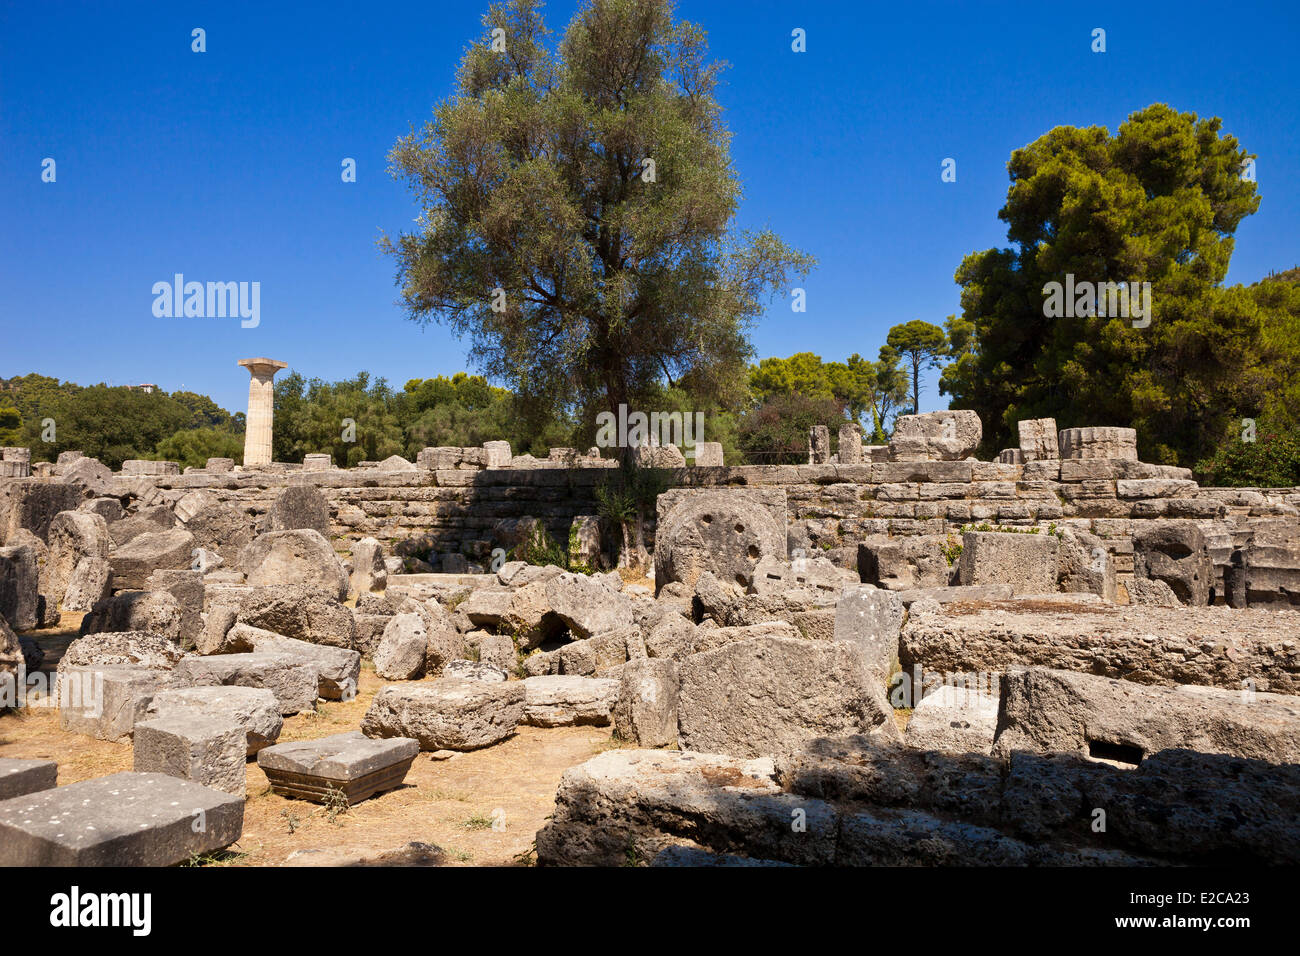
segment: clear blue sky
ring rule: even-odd
[[[306,375],[335,380],[365,369],[394,383],[463,369],[467,347],[437,326],[421,331],[397,306],[392,264],[375,249],[378,232],[405,230],[417,212],[411,195],[384,171],[389,146],[449,93],[463,47],[479,38],[486,0],[364,4],[312,3],[8,3],[0,17],[0,377],[36,371],[85,384],[149,382],[206,393],[234,412],[245,407],[248,377],[236,360],[265,354]],[[745,193],[738,224],[771,227],[821,261],[807,283],[808,312],[798,316],[778,300],[753,335],[759,357],[811,349],[830,361],[857,351],[873,359],[890,325],[919,317],[936,323],[960,308],[953,273],[965,253],[1006,243],[997,214],[1006,194],[1008,154],[1057,124],[1117,126],[1129,113],[1156,101],[1224,120],[1225,128],[1256,154],[1262,206],[1240,227],[1229,282],[1250,282],[1300,262],[1300,28],[1298,3],[873,3],[683,2],[678,12],[705,26],[714,55],[731,63],[720,92]],[[260,281],[261,325],[244,330],[235,319],[154,318],[151,286],[179,272],[191,279]],[[547,6],[551,26],[562,29],[576,5],[570,0]],[[342,158],[357,159],[358,182],[340,182]],[[944,157],[957,159],[957,183],[939,181]],[[207,30],[207,53],[190,52],[193,27]],[[1107,30],[1107,53],[1089,51],[1094,27]],[[57,161],[57,183],[41,183],[43,158]],[[807,53],[790,51],[794,27],[807,31]],[[931,383],[922,409],[946,405]]]

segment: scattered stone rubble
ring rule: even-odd
[[[62,730],[132,746],[135,771],[58,788],[55,764],[0,758],[0,864],[169,864],[232,844],[241,832],[248,759],[255,759],[276,793],[313,802],[384,800],[418,759],[494,746],[524,727],[609,726],[620,746],[567,771],[536,849],[542,865],[1097,865],[1300,862],[1300,490],[1200,488],[1185,470],[1138,462],[1131,428],[1058,428],[1051,418],[1019,423],[1019,446],[986,463],[971,458],[983,438],[977,415],[957,410],[901,417],[889,447],[863,446],[859,427],[811,430],[808,465],[727,468],[714,447],[697,446],[693,466],[673,446],[638,449],[639,462],[673,477],[642,530],[654,556],[647,582],[625,583],[594,500],[614,461],[559,448],[546,461],[513,455],[504,441],[335,470],[328,456],[246,469],[216,458],[201,470],[130,461],[118,475],[78,453],[34,471],[24,450],[5,449],[0,477],[0,693],[0,721],[21,679],[42,661],[33,639],[67,612],[85,615],[53,674]],[[279,744],[284,717],[355,696],[363,665],[385,682],[355,730]],[[546,534],[589,574],[498,558]],[[203,834],[189,831],[193,808],[210,814]],[[1092,809],[1104,809],[1109,826],[1095,829]]]

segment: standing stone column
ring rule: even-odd
[[[815,425],[810,428],[809,437],[809,464],[824,464],[829,462],[830,454],[830,443],[829,428],[825,425]]]
[[[861,463],[863,459],[862,438],[862,426],[856,422],[846,422],[840,426],[838,434],[838,456],[840,464],[854,464]]]
[[[246,423],[246,435],[243,464],[245,468],[269,465],[272,459],[273,391],[272,380],[277,371],[287,367],[287,363],[262,357],[239,360],[239,365],[245,367],[251,375]]]

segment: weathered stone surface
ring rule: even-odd
[[[312,663],[318,670],[318,696],[324,700],[348,701],[356,696],[360,672],[360,653],[354,650],[312,643],[283,636],[277,633],[243,624],[235,624],[227,634],[227,641],[230,646],[244,652],[266,653]]]
[[[0,801],[2,801],[53,788],[57,781],[57,763],[52,760],[0,758]]]
[[[530,677],[524,680],[525,708],[521,723],[542,727],[574,726],[581,725],[606,726],[611,723],[611,715],[619,690],[619,680],[591,677],[554,675]]]
[[[81,489],[77,486],[39,478],[25,478],[0,482],[0,539],[8,540],[20,529],[28,529],[43,541],[47,541],[49,524],[58,513],[76,509],[81,499]]]
[[[1276,763],[1300,763],[1300,699],[1287,695],[1196,686],[1153,687],[1081,673],[1033,668],[1008,675],[1003,681],[1003,705],[993,752],[1007,756],[1014,750],[1075,754],[1135,764],[1157,751],[1175,748],[1258,759]]]
[[[442,672],[442,677],[495,682],[503,682],[508,680],[509,675],[504,669],[482,661],[460,660],[452,660],[445,665]]]
[[[41,624],[40,603],[40,574],[37,551],[29,545],[0,548],[0,614],[14,630],[21,631],[32,630]]]
[[[1213,575],[1213,566],[1203,533],[1194,521],[1160,521],[1134,531],[1133,538],[1135,577],[1165,581],[1183,604],[1202,606],[1208,604]]]
[[[87,666],[66,666],[60,661],[58,672],[58,691],[60,727],[65,731],[84,734],[103,740],[120,741],[130,737],[137,722],[144,719],[153,697],[160,691],[185,681],[174,676],[176,672],[122,664],[98,664]]]
[[[171,670],[185,656],[175,642],[155,633],[134,630],[119,632],[97,632],[81,636],[68,645],[58,665],[60,671],[67,667],[112,664],[123,664],[158,670]]]
[[[959,461],[973,454],[982,440],[982,425],[977,414],[969,410],[946,410],[912,415],[899,415],[889,445],[891,461],[924,461],[928,460]]]
[[[243,825],[244,798],[162,774],[119,773],[0,802],[0,866],[150,866],[172,866],[231,845],[241,837]]]
[[[179,662],[174,672],[179,679],[192,686],[241,686],[267,689],[274,692],[282,715],[290,715],[314,709],[318,693],[318,666],[313,662],[272,653],[254,652],[216,655],[206,657],[190,656]]]
[[[238,621],[302,641],[353,650],[356,644],[356,626],[352,611],[329,593],[307,586],[265,586],[240,597],[237,615]]]
[[[242,727],[231,719],[190,712],[139,721],[136,725],[133,737],[133,770],[137,773],[160,773],[240,796],[246,794],[246,736]]]
[[[154,695],[147,709],[147,719],[165,718],[185,713],[191,713],[235,722],[245,733],[245,756],[253,756],[263,748],[277,741],[283,725],[278,699],[270,689],[238,686],[204,686],[161,690]]]
[[[962,586],[1010,585],[1016,594],[1038,594],[1054,592],[1057,586],[1059,559],[1059,541],[1054,535],[1044,534],[968,531],[963,535],[962,550],[959,562],[959,578]]]
[[[493,745],[514,733],[524,714],[525,692],[522,682],[497,683],[448,679],[429,682],[384,687],[375,697],[363,720],[361,731],[368,737],[410,737],[419,741],[421,749],[427,751],[448,750],[467,751]]]
[[[394,615],[385,626],[382,638],[374,653],[376,675],[385,680],[416,680],[424,674],[428,641],[428,634],[424,620],[419,614],[413,612]]]
[[[782,637],[753,637],[688,657],[680,665],[681,686],[679,708],[680,741],[683,749],[748,756],[776,753],[816,736],[850,732],[876,731],[898,737],[882,685],[870,675],[858,651],[846,643],[809,641]]]
[[[628,597],[611,589],[602,580],[584,575],[564,573],[547,581],[545,595],[552,611],[579,638],[587,638],[631,625],[633,620],[633,604]]]
[[[984,601],[989,602],[1012,600],[1013,594],[1011,585],[985,585],[983,586],[953,586],[930,588],[919,588],[893,592],[898,594],[905,607],[909,607],[915,602],[929,599],[940,605],[957,602],[964,603]]]
[[[1162,580],[1139,578],[1134,578],[1126,584],[1131,604],[1138,605],[1168,607],[1181,607],[1182,603],[1169,585]]]
[[[724,456],[722,444],[718,442],[696,442],[694,449],[695,454],[694,459],[695,467],[722,467],[724,463]]]
[[[679,581],[693,588],[702,571],[710,571],[721,580],[747,587],[752,583],[755,566],[767,555],[783,560],[787,557],[783,494],[778,497],[709,490],[691,490],[660,496],[655,549],[655,581],[657,589],[672,581]],[[779,517],[773,513],[779,507]]]
[[[482,627],[492,627],[515,634],[522,649],[529,650],[558,635],[566,625],[553,611],[547,593],[547,578],[541,578],[509,589],[479,588],[472,592],[459,608],[473,624]],[[511,583],[519,581],[517,576]]]
[[[825,558],[796,556],[788,563],[773,556],[764,556],[757,564],[753,573],[752,588],[755,594],[764,596],[782,593],[793,590],[823,591],[822,599],[830,600],[847,586],[857,584],[859,579],[856,573],[835,565]]]
[[[100,601],[81,619],[80,632],[83,636],[103,632],[149,632],[173,642],[180,642],[183,615],[182,608],[174,595],[166,591],[121,591],[109,598]]]
[[[19,686],[19,673],[25,666],[24,653],[20,641],[8,624],[4,616],[0,614],[0,698],[6,698],[10,701],[17,701]],[[0,705],[0,713],[11,704]]]
[[[808,443],[809,453],[808,464],[827,464],[830,460],[830,435],[828,427],[824,424],[812,426],[809,430]]]
[[[823,801],[780,793],[771,778],[771,760],[745,760],[723,755],[667,751],[611,750],[566,771],[556,794],[556,810],[536,838],[538,861],[541,865],[626,866],[629,859],[649,862],[667,847],[689,838],[718,852],[742,852],[749,856],[808,864],[828,864],[833,860],[836,823],[835,813]],[[791,821],[800,810],[808,826],[798,839],[791,839]]]
[[[948,545],[947,537],[940,535],[917,535],[893,537],[885,535],[871,535],[858,544],[858,567],[861,582],[890,590],[902,590],[943,587],[955,582],[957,570],[943,551]]]
[[[202,615],[205,603],[205,585],[203,577],[199,571],[186,569],[182,570],[159,570],[150,575],[145,584],[150,592],[168,592],[176,599],[180,615],[178,637],[184,647],[194,647],[204,627]]]
[[[835,607],[834,618],[833,639],[850,645],[859,653],[871,676],[882,683],[887,682],[898,661],[899,640],[904,614],[904,604],[897,593],[865,585],[846,588]]]
[[[1063,429],[1059,432],[1058,441],[1061,459],[1086,459],[1137,460],[1136,431],[1131,428],[1105,427]]]
[[[392,615],[384,614],[354,613],[356,649],[361,652],[364,658],[373,659],[374,654],[382,640],[384,631]]]
[[[43,591],[47,601],[71,611],[89,611],[106,593],[110,571],[108,561],[111,543],[105,519],[97,514],[70,511],[57,514],[49,526],[49,552],[45,570]]]
[[[914,708],[904,734],[904,741],[909,747],[953,753],[991,753],[997,727],[999,698],[964,687],[942,686],[920,700]]]
[[[347,596],[348,578],[341,563],[326,539],[312,528],[269,532],[258,536],[240,554],[239,565],[246,575],[249,586],[298,585],[312,587],[343,601]]]
[[[1022,420],[1017,423],[1019,441],[1020,461],[1025,462],[1047,459],[1057,459],[1061,457],[1059,452],[1057,423],[1052,417],[1042,419]]]
[[[205,505],[188,519],[184,528],[194,536],[194,548],[209,551],[219,556],[222,562],[230,567],[236,565],[242,551],[254,540],[254,528],[252,519],[231,507],[214,501]]]
[[[330,517],[329,506],[321,492],[313,484],[290,485],[280,493],[266,518],[266,531],[275,532],[309,529],[314,530],[328,541],[330,533]]]
[[[379,541],[372,537],[366,537],[352,547],[352,560],[353,566],[350,578],[350,593],[358,595],[372,591],[383,592],[387,585],[387,571],[383,561],[385,557],[383,548]]]
[[[1117,600],[1117,586],[1115,562],[1101,539],[1093,534],[1066,526],[1058,532],[1058,586],[1060,591],[1070,593],[1093,593],[1112,603]]]
[[[1099,603],[1060,603],[1030,599],[996,603],[938,605],[924,600],[913,603],[900,642],[903,668],[963,674],[995,674],[1029,665],[1091,673],[1147,684],[1193,684],[1238,689],[1249,679],[1257,690],[1300,695],[1300,648],[1290,635],[1300,632],[1300,612],[1207,608],[1112,606]]]
[[[114,549],[109,558],[112,575],[111,586],[114,590],[138,590],[144,588],[148,577],[153,571],[161,569],[189,569],[194,542],[193,534],[183,528],[164,531],[142,533]]]
[[[285,796],[324,802],[330,797],[331,791],[340,792],[353,805],[376,794],[400,787],[420,748],[417,740],[406,738],[370,738],[357,730],[312,740],[280,744],[263,750],[258,756],[258,765],[264,771],[273,790]]]
[[[619,738],[649,748],[676,745],[678,733],[678,705],[680,680],[677,667],[673,660],[665,658],[641,658],[628,662],[622,671],[614,714],[615,732]]]
[[[98,515],[104,519],[106,523],[110,523],[122,520],[126,515],[119,499],[114,497],[98,497],[83,502],[76,508],[79,512]]]
[[[480,662],[496,667],[508,674],[513,672],[518,664],[518,652],[515,644],[509,637],[502,635],[485,634],[480,638],[478,646],[479,654],[478,658]]]
[[[129,543],[142,534],[172,530],[176,529],[176,519],[171,509],[165,505],[156,505],[140,508],[136,513],[117,521],[109,522],[109,532],[115,548],[119,548]]]

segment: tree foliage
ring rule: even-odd
[[[380,243],[395,259],[403,300],[411,320],[442,322],[472,340],[471,358],[492,379],[506,382],[533,406],[559,407],[589,422],[597,411],[635,404],[664,383],[727,406],[743,399],[745,363],[751,354],[746,332],[768,296],[811,267],[812,259],[791,249],[773,232],[741,233],[732,228],[741,190],[729,156],[729,138],[714,93],[721,65],[708,60],[704,30],[676,18],[668,0],[590,0],[576,14],[556,46],[534,0],[513,0],[492,7],[483,19],[485,35],[467,49],[458,71],[456,95],[436,107],[432,121],[398,141],[390,154],[390,170],[412,188],[421,210],[417,230]],[[504,50],[493,48],[492,30],[504,30]]]
[[[940,386],[953,396],[952,407],[976,409],[985,424],[985,453],[1009,443],[1017,419],[1052,416],[1060,426],[1115,425],[1136,427],[1143,458],[1185,465],[1212,452],[1240,423],[1276,404],[1276,396],[1295,387],[1296,302],[1283,281],[1223,288],[1238,223],[1259,207],[1255,184],[1240,177],[1248,153],[1212,119],[1154,104],[1129,116],[1113,136],[1103,127],[1058,127],[1013,154],[1008,165],[1011,183],[1001,215],[1012,246],[968,255],[956,273],[971,347],[946,370]],[[1152,284],[1150,326],[1136,328],[1129,318],[1088,314],[1057,318],[1045,316],[1044,287],[1071,274],[1077,281]]]

